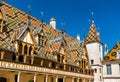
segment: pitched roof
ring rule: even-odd
[[[7,48],[5,49],[11,50],[11,46],[15,45],[12,42],[16,36],[19,36],[20,34],[24,29],[24,27],[27,23],[28,14],[27,14],[20,10],[4,2],[3,1],[3,6],[2,6],[5,13],[6,18],[5,22],[6,20],[5,24],[3,28],[4,28],[2,33],[0,33],[0,48]],[[61,43],[61,41],[54,41],[50,43],[47,41],[52,40],[53,40],[58,37],[61,37],[62,36],[62,32],[56,29],[54,29],[49,25],[44,22],[42,23],[43,22],[39,20],[31,16],[30,15],[30,20],[31,24],[30,28],[32,32],[37,32],[36,33],[40,30],[37,28],[41,28],[41,24],[43,24],[42,30],[45,34],[45,35],[47,42],[46,40],[46,45],[43,47],[37,48],[35,51],[36,55],[41,56],[39,57],[43,57],[45,58],[47,53],[47,58],[53,60],[54,60],[54,55],[50,55],[53,54],[58,51],[59,47]],[[64,42],[69,45],[64,45],[64,48],[66,52],[67,59],[67,63],[71,63],[70,64],[76,65],[74,61],[74,58],[78,57],[81,52],[82,52],[82,47],[81,43],[77,40],[66,34],[65,33]],[[35,33],[32,35],[34,36]],[[20,31],[15,31],[18,30]],[[74,53],[75,55],[72,54]],[[36,30],[37,29],[39,30]],[[8,46],[10,47],[7,47]]]
[[[94,23],[92,23],[90,27],[90,29],[87,37],[86,38],[85,42],[88,43],[96,42],[100,42],[100,38],[98,33],[96,29],[96,27]]]
[[[119,49],[120,51],[120,43],[117,43],[105,56],[103,59],[103,62],[108,61],[113,61],[120,60],[120,58],[117,57],[118,51]]]

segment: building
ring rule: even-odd
[[[86,47],[84,42],[80,42],[79,40],[73,38],[65,33],[60,31],[56,29],[56,21],[53,17],[50,22],[51,22],[50,25],[46,24],[43,20],[39,20],[24,12],[2,1],[1,3],[0,1],[0,82],[93,82],[94,78],[93,74],[93,70],[90,65],[89,59]]]
[[[102,64],[103,62],[103,79],[104,81],[102,82],[120,82],[120,43],[117,43],[105,56],[103,59]],[[107,48],[106,50],[108,51]]]
[[[89,60],[91,67],[92,68],[95,70],[94,73],[94,82],[103,82],[102,77],[102,63],[101,62],[103,53],[102,55],[102,44],[100,38],[100,36],[99,31],[98,33],[95,25],[94,20],[92,20],[92,25],[91,23],[90,29],[88,35],[89,36],[87,36],[85,41],[88,54],[89,58],[90,62]]]

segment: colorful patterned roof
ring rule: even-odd
[[[117,43],[105,56],[103,59],[103,62],[107,61],[111,61],[120,60],[120,58],[118,56],[117,58],[118,52],[120,49],[120,43]]]
[[[92,23],[90,27],[90,29],[87,37],[85,41],[87,43],[96,42],[100,42],[100,38],[98,33],[96,29],[96,27],[94,23]]]
[[[36,48],[34,52],[35,52],[35,54],[41,57],[47,58],[46,57],[49,59],[54,60],[54,55],[50,55],[53,54],[57,53],[59,48],[60,48],[61,45],[62,47],[66,53],[67,57],[67,63],[75,65],[76,64],[75,59],[79,59],[77,58],[79,57],[81,52],[82,52],[82,47],[81,43],[77,40],[66,34],[65,35],[63,40],[61,42],[61,40],[49,42],[51,40],[53,40],[59,37],[62,37],[63,33],[60,31],[56,29],[53,29],[52,26],[49,25],[44,22],[33,17],[18,9],[4,2],[3,1],[3,5],[2,8],[4,12],[5,13],[3,13],[6,19],[5,20],[4,26],[3,28],[3,32],[0,33],[0,48],[4,48],[10,50],[15,46],[13,42],[15,38],[20,36],[21,32],[22,33],[26,26],[28,22],[28,15],[30,18],[30,20],[29,20],[31,24],[30,23],[29,29],[34,33],[30,33],[33,34],[33,37],[36,36],[39,31],[43,33],[46,39],[46,45],[44,47],[36,46]],[[94,29],[96,33],[96,29],[92,26],[90,32],[89,36],[90,35],[92,34],[90,33],[94,33]],[[96,36],[95,34],[94,38]],[[87,41],[89,39],[88,37]],[[42,25],[44,26],[41,26]]]

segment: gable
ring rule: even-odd
[[[32,37],[29,31],[26,31],[22,37],[21,38],[24,42],[32,44],[34,44],[34,40],[33,42]]]
[[[20,34],[18,37],[18,39],[24,42],[32,44],[36,44],[32,33],[29,27],[28,27],[24,28],[24,29]]]
[[[60,52],[61,54],[65,54],[65,51],[63,47],[61,47]]]

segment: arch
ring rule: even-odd
[[[12,61],[16,61],[16,55],[13,55],[12,57]]]
[[[24,56],[20,55],[18,60],[20,61],[18,62],[23,62],[23,57]]]
[[[0,77],[0,82],[7,82],[7,79],[4,77]]]
[[[31,55],[32,47],[30,45],[29,51],[29,55]]]
[[[26,44],[24,47],[24,54],[27,54],[27,48],[28,48]]]

